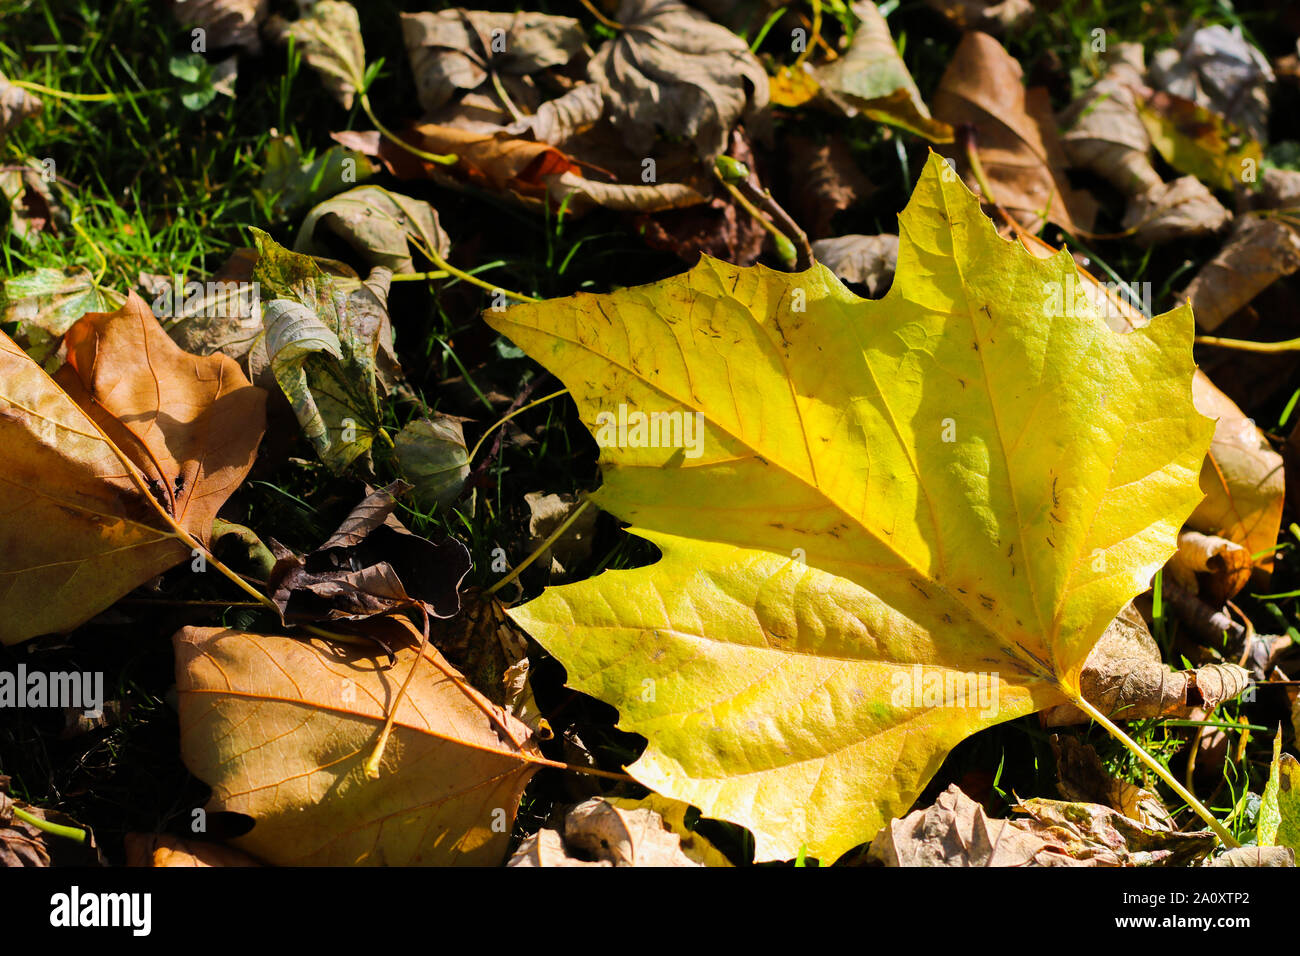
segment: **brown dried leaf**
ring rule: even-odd
[[[803,225],[811,240],[831,236],[833,216],[872,194],[874,188],[858,168],[848,147],[842,139],[833,137],[820,144],[801,136],[788,136],[787,141],[787,163],[792,179],[791,188],[794,195],[792,209],[795,219]]]
[[[460,90],[474,90],[486,83],[493,73],[523,75],[566,63],[586,43],[582,24],[575,19],[530,12],[503,13],[454,9],[431,12],[401,13],[402,30],[421,107],[430,112],[443,106]]]
[[[1095,748],[1069,736],[1053,735],[1050,741],[1057,763],[1058,782],[1057,789],[1064,800],[1071,802],[1093,803],[1108,806],[1151,829],[1174,830],[1174,822],[1168,810],[1153,792],[1114,777],[1105,771]]]
[[[992,36],[977,32],[964,35],[932,99],[935,116],[956,127],[967,123],[974,127],[978,153],[995,200],[1034,233],[1050,221],[1071,232],[1091,229],[1097,205],[1091,197],[1071,189],[1063,174],[1066,161],[1044,89],[1024,90],[1022,68]],[[962,154],[957,157],[968,185],[975,190],[978,185]]]
[[[190,771],[213,788],[207,811],[244,813],[256,820],[252,831],[230,842],[274,865],[496,865],[503,859],[520,797],[540,758],[524,726],[471,689],[431,647],[419,658],[411,648],[398,649],[392,667],[337,644],[211,628],[185,628],[174,636],[183,759]],[[368,778],[364,767],[387,711],[414,668],[418,669],[399,705],[378,780]]]
[[[409,532],[392,514],[397,504],[395,495],[410,488],[401,482],[370,492],[320,548],[305,557],[297,556],[271,539],[270,546],[277,559],[267,586],[285,622],[309,623],[339,620],[355,621],[419,606],[434,618],[450,618],[460,610],[459,586],[471,564],[467,548],[452,537],[436,543]]]
[[[1133,239],[1144,246],[1175,240],[1199,238],[1219,232],[1227,226],[1232,216],[1201,181],[1192,176],[1185,176],[1168,183],[1160,183],[1141,193],[1130,197],[1122,224],[1124,230],[1135,230]]]
[[[1208,331],[1214,331],[1230,316],[1276,280],[1300,269],[1300,235],[1293,227],[1279,220],[1239,217],[1225,245],[1213,259],[1203,265],[1191,282],[1179,295],[1180,299],[1190,299],[1198,325]]]
[[[1187,717],[1197,707],[1211,709],[1241,693],[1249,684],[1249,673],[1233,664],[1213,664],[1188,671],[1173,671],[1162,661],[1159,649],[1136,608],[1130,602],[1102,636],[1088,657],[1080,677],[1080,686],[1085,699],[1108,717],[1119,721],[1159,717]],[[1055,727],[1088,722],[1091,718],[1072,704],[1061,704],[1040,712],[1042,726]]]
[[[271,0],[172,0],[171,9],[177,21],[186,27],[197,27],[207,31],[206,44],[209,49],[237,46],[255,55],[261,52],[261,43],[258,32],[260,23],[266,18]]]
[[[635,155],[650,156],[658,130],[694,141],[699,155],[709,162],[726,148],[728,134],[738,122],[764,108],[768,100],[768,76],[742,38],[677,0],[622,0],[615,18],[624,28],[617,37],[604,43],[589,65],[589,78],[602,87],[609,115]]]
[[[847,235],[834,238],[817,240],[813,245],[814,258],[829,268],[842,280],[865,285],[870,297],[877,298],[884,294],[892,283],[896,266],[899,240],[895,234],[871,235]]]
[[[1163,184],[1161,178],[1150,163],[1151,140],[1139,114],[1134,90],[1142,85],[1144,70],[1142,45],[1134,43],[1120,43],[1106,54],[1107,69],[1102,78],[1068,107],[1062,117],[1062,144],[1072,167],[1089,170],[1105,178],[1126,196],[1140,195]]]
[[[1270,550],[1275,545],[1280,528],[1285,495],[1285,480],[1282,456],[1273,451],[1262,431],[1199,370],[1193,381],[1193,400],[1199,412],[1217,420],[1214,437],[1200,476],[1200,486],[1207,495],[1187,521],[1188,528],[1207,534],[1222,536],[1242,546],[1249,555],[1260,555],[1254,564],[1267,576],[1273,568],[1273,556]]]
[[[1252,569],[1250,552],[1240,545],[1221,537],[1202,534],[1196,531],[1186,530],[1179,534],[1177,551],[1165,567],[1171,579],[1180,586],[1195,594],[1202,590],[1198,584],[1197,575],[1206,575],[1208,579],[1206,597],[1213,606],[1220,607],[1239,592],[1249,580]]]

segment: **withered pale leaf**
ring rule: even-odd
[[[352,4],[338,0],[320,0],[310,6],[302,18],[289,24],[276,15],[267,23],[267,32],[279,44],[286,46],[291,36],[307,62],[319,73],[326,87],[345,109],[351,109],[359,81],[365,76],[365,54],[357,10]]]
[[[388,191],[378,186],[361,186],[324,201],[314,207],[303,221],[293,251],[314,255],[325,255],[327,251],[319,241],[321,231],[332,233],[348,243],[370,266],[382,266],[397,274],[415,273],[410,246],[416,242],[446,258],[450,249],[450,241],[439,222],[436,210],[428,203]]]
[[[815,70],[815,77],[823,92],[849,108],[850,112],[861,112],[875,121],[896,126],[937,143],[951,142],[953,138],[952,126],[933,118],[899,53],[885,19],[871,0],[853,3],[852,9],[859,21],[849,47],[842,56]]]

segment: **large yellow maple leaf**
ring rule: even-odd
[[[603,484],[595,500],[663,551],[657,564],[550,589],[511,615],[567,668],[569,685],[618,707],[621,728],[647,737],[647,750],[628,770],[648,787],[754,831],[757,860],[789,858],[801,848],[828,863],[908,809],[954,745],[976,731],[1076,696],[1081,665],[1106,626],[1173,552],[1178,529],[1202,497],[1197,478],[1214,426],[1192,406],[1192,316],[1185,306],[1125,335],[1114,332],[1082,302],[1060,302],[1079,277],[1067,251],[1043,260],[999,236],[971,193],[932,156],[899,223],[897,278],[884,300],[861,300],[820,265],[794,275],[704,259],[686,274],[648,286],[514,307],[488,321],[561,379],[597,438],[625,440],[601,449]],[[637,413],[658,414],[658,448]],[[702,438],[678,431],[698,421]]]

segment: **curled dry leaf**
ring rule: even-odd
[[[768,76],[743,39],[677,0],[622,0],[615,18],[624,29],[601,47],[589,65],[589,77],[602,88],[608,114],[622,133],[628,147],[637,155],[650,156],[658,130],[693,141],[701,157],[709,161],[725,150],[730,129],[765,106],[768,100]]]
[[[1240,545],[1223,538],[1188,530],[1180,532],[1177,551],[1165,568],[1174,582],[1194,594],[1202,590],[1198,584],[1197,575],[1207,575],[1207,597],[1213,606],[1220,607],[1239,592],[1249,580],[1252,569],[1251,553]]]
[[[506,129],[513,135],[530,134],[536,141],[556,146],[562,145],[600,121],[604,113],[604,95],[599,85],[592,83],[582,83],[557,98],[541,104],[536,112],[519,120]]]
[[[8,81],[4,74],[0,72],[0,139],[21,122],[38,114],[43,107],[42,101],[32,94]]]
[[[307,63],[319,73],[326,87],[345,109],[351,110],[359,81],[365,76],[365,54],[358,13],[352,4],[338,0],[319,0],[309,7],[301,19],[288,23],[277,15],[267,22],[267,32],[279,45],[287,45],[291,36]]]
[[[442,107],[460,90],[476,90],[494,74],[526,75],[548,67],[564,65],[585,44],[585,34],[579,20],[531,12],[501,13],[456,9],[401,14],[401,25],[420,104],[429,113]]]
[[[253,274],[261,289],[263,334],[248,358],[255,378],[268,370],[292,407],[299,424],[324,464],[340,472],[359,459],[365,460],[383,424],[378,395],[392,388],[400,378],[400,368],[393,353],[392,331],[387,309],[390,272],[378,266],[365,282],[346,274],[327,274],[323,262],[282,248],[262,230],[252,229],[259,256]]]
[[[1030,819],[989,820],[981,806],[952,784],[933,805],[887,824],[872,842],[868,859],[887,866],[902,867],[1173,866],[1186,865],[1209,853],[1216,843],[1213,832],[1183,833],[1147,827],[1110,808],[1088,803],[1071,803],[1037,799],[1018,804],[1015,810],[1028,814]]]
[[[1200,476],[1200,487],[1206,496],[1187,521],[1188,527],[1205,534],[1222,536],[1242,546],[1263,574],[1270,574],[1273,567],[1273,549],[1280,529],[1285,496],[1284,462],[1281,455],[1274,451],[1261,430],[1199,370],[1193,382],[1193,396],[1197,409],[1206,416],[1217,419],[1214,437]]]
[[[1159,649],[1139,612],[1130,602],[1115,619],[1088,656],[1080,678],[1080,687],[1086,700],[1113,720],[1132,720],[1159,717],[1188,717],[1193,709],[1200,707],[1211,710],[1241,693],[1249,684],[1249,672],[1233,664],[1213,664],[1192,670],[1174,672],[1162,661]],[[1062,704],[1041,713],[1041,723],[1048,727],[1087,723],[1091,718],[1073,704]]]
[[[459,497],[470,470],[468,454],[461,421],[453,417],[434,413],[431,417],[418,419],[407,424],[395,438],[394,442],[398,465],[404,477],[411,484],[413,497],[425,509],[446,509]]]
[[[392,514],[397,504],[395,494],[406,489],[399,484],[370,492],[320,548],[303,558],[271,541],[277,561],[267,586],[286,623],[357,620],[418,607],[434,618],[450,618],[460,610],[459,587],[471,564],[466,546],[451,537],[435,542],[409,532]]]
[[[54,381],[6,336],[0,336],[0,444],[6,451],[0,474],[7,502],[0,520],[0,572],[11,604],[0,622],[0,642],[11,644],[45,633],[68,630],[103,610],[123,595],[190,556],[190,546],[178,539],[170,521],[206,542],[214,514],[250,469],[264,426],[264,392],[251,386],[233,361],[223,356],[200,358],[183,352],[168,338],[143,302],[133,294],[117,313],[90,313],[68,332],[68,361]]]
[[[184,628],[174,636],[182,757],[189,770],[213,788],[207,812],[242,812],[256,821],[251,831],[230,843],[275,865],[496,865],[502,861],[523,790],[541,759],[524,726],[467,685],[434,650],[398,649],[392,667],[327,643],[209,628]],[[389,706],[413,667],[419,670],[400,703],[379,779],[368,779],[364,767]]]
[[[219,867],[254,867],[262,865],[258,860],[241,851],[219,843],[180,838],[167,834],[128,833],[123,837],[127,866],[163,868],[177,867],[190,868]]]
[[[1231,215],[1202,182],[1193,176],[1185,176],[1168,183],[1160,183],[1141,193],[1130,197],[1122,224],[1124,231],[1133,230],[1134,240],[1144,246],[1180,239],[1194,239],[1221,232],[1231,220]]]
[[[811,240],[831,236],[833,217],[871,194],[875,189],[860,171],[848,147],[842,138],[832,137],[819,144],[804,136],[786,136],[787,162],[792,172],[791,190],[793,194],[792,211],[796,220],[805,227]]]
[[[1279,847],[1243,846],[1231,849],[1211,860],[1208,865],[1218,867],[1295,867],[1295,853],[1290,847]]]
[[[613,401],[634,412],[703,427],[698,456],[686,460],[684,448],[622,442],[601,449],[602,485],[594,500],[661,549],[658,563],[554,588],[509,613],[566,667],[569,685],[618,707],[621,728],[648,737],[647,750],[627,770],[648,787],[754,831],[757,860],[793,858],[801,846],[825,864],[867,839],[915,799],[951,747],[979,729],[1071,699],[1085,658],[1106,627],[1172,553],[1177,531],[1202,495],[1193,483],[1214,429],[1191,405],[1193,320],[1185,309],[1120,336],[1092,311],[1044,320],[1042,286],[1078,274],[1068,254],[1042,260],[1000,237],[972,194],[932,155],[900,220],[898,273],[884,300],[858,300],[821,263],[793,276],[706,259],[682,276],[640,288],[516,306],[486,320],[568,385],[585,426],[596,434]],[[968,520],[942,519],[925,501],[966,500]],[[957,407],[963,410],[954,443],[940,442],[937,431]],[[950,688],[955,706],[927,706],[928,687]],[[1051,432],[1051,445],[1017,438]]]
[[[977,32],[964,35],[932,98],[935,116],[955,127],[968,124],[974,128],[978,154],[993,195],[983,199],[997,202],[1033,233],[1050,221],[1070,232],[1091,229],[1097,204],[1088,195],[1071,189],[1063,174],[1066,161],[1045,89],[1024,90],[1022,66],[991,36]],[[978,185],[963,154],[957,158],[969,186]]]
[[[657,809],[662,803],[614,800],[597,797],[571,808],[565,816],[563,838],[555,830],[544,830],[525,839],[507,865],[516,867],[557,866],[675,867],[730,866],[729,862],[700,836],[689,834],[694,854],[687,852],[681,834],[667,823]]]
[[[1244,38],[1238,24],[1231,28],[1221,25],[1201,26],[1191,22],[1180,35],[1174,47],[1157,51],[1152,58],[1149,79],[1153,86],[1198,104],[1240,124],[1253,139],[1262,142],[1266,140],[1269,109],[1269,88],[1275,79],[1267,58]]]
[[[1062,116],[1062,143],[1071,166],[1092,171],[1110,182],[1126,196],[1140,195],[1162,184],[1161,178],[1150,163],[1151,140],[1138,112],[1135,90],[1141,87],[1144,73],[1143,47],[1136,43],[1120,43],[1105,54],[1106,70],[1102,77],[1069,107]]]
[[[1279,220],[1243,216],[1238,218],[1226,243],[1214,258],[1202,266],[1191,282],[1179,295],[1179,299],[1190,299],[1198,325],[1211,332],[1275,281],[1300,269],[1300,235],[1295,228]]]
[[[602,182],[586,178],[574,159],[554,147],[502,131],[490,134],[423,123],[413,129],[423,149],[435,151],[455,152],[460,159],[454,170],[471,184],[511,195],[530,207],[540,209],[546,202],[556,207],[568,197],[571,212],[578,214],[596,206],[625,211],[650,212],[687,207],[703,202],[707,198],[690,185],[670,182],[646,185]],[[441,180],[446,174],[433,169],[434,180]]]
[[[182,26],[203,29],[206,33],[206,46],[214,50],[229,46],[237,46],[255,55],[261,52],[259,25],[266,19],[271,0],[172,0],[170,5],[173,15]]]
[[[858,111],[878,122],[896,126],[937,143],[952,142],[952,127],[933,118],[899,53],[885,19],[871,0],[860,0],[851,6],[859,22],[849,47],[841,56],[827,64],[815,69],[814,74],[822,92],[852,115]]]
[[[1109,807],[1153,830],[1171,830],[1175,828],[1171,815],[1157,795],[1148,790],[1113,776],[1105,771],[1095,748],[1070,736],[1053,735],[1049,740],[1057,762],[1057,788],[1064,801],[1099,804]]]
[[[551,544],[546,553],[539,558],[543,567],[549,567],[552,579],[558,581],[566,579],[574,567],[589,557],[599,509],[588,506],[559,538]],[[530,513],[528,528],[528,548],[530,553],[541,545],[581,504],[578,496],[532,492],[523,497]]]
[[[864,285],[872,299],[884,294],[893,280],[897,262],[899,239],[895,235],[883,234],[874,236],[850,235],[814,241],[813,246],[814,257],[830,269],[842,280]]]
[[[303,222],[293,251],[313,255],[323,255],[326,251],[320,242],[321,229],[332,233],[348,243],[371,266],[382,266],[396,274],[410,274],[416,271],[411,254],[411,245],[417,243],[445,258],[450,250],[450,240],[441,227],[436,210],[429,204],[374,186],[360,186],[325,201],[313,208]]]

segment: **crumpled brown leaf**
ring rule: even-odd
[[[1124,230],[1134,230],[1133,240],[1145,246],[1180,239],[1193,239],[1217,233],[1227,226],[1233,217],[1203,183],[1194,176],[1185,176],[1168,183],[1160,183],[1141,193],[1130,197],[1122,224]]]
[[[1070,736],[1054,735],[1049,740],[1057,761],[1058,791],[1063,799],[1070,802],[1092,803],[1107,806],[1151,829],[1160,830],[1174,830],[1174,822],[1169,812],[1156,794],[1139,786],[1117,778],[1106,772],[1094,747]]]
[[[544,829],[524,840],[507,865],[513,867],[558,866],[674,867],[729,866],[729,862],[701,837],[689,832],[685,839],[654,807],[663,808],[663,803],[654,803],[655,798],[645,801],[613,801],[597,797],[571,808],[565,817],[563,838],[556,830]],[[689,838],[691,852],[686,851]]]
[[[1105,53],[1106,70],[1102,77],[1069,106],[1061,117],[1063,147],[1072,167],[1089,170],[1105,178],[1127,196],[1139,195],[1163,183],[1150,161],[1151,140],[1137,110],[1135,88],[1142,86],[1144,72],[1143,47],[1136,43],[1119,43]]]
[[[400,14],[403,36],[421,106],[430,113],[446,104],[458,90],[474,90],[483,85],[493,73],[523,75],[566,63],[585,44],[585,33],[579,20],[531,12],[504,13],[455,9]]]
[[[1192,530],[1185,530],[1179,533],[1177,551],[1165,566],[1171,580],[1194,594],[1201,591],[1197,575],[1205,575],[1207,579],[1206,598],[1214,607],[1220,607],[1239,592],[1249,580],[1252,568],[1250,552],[1239,544],[1218,536],[1206,535]]]
[[[1198,325],[1208,331],[1214,331],[1230,316],[1276,280],[1300,269],[1300,232],[1280,220],[1243,216],[1238,218],[1226,243],[1215,257],[1203,265],[1188,286],[1179,293],[1179,300],[1190,299]]]
[[[365,51],[356,7],[340,0],[319,0],[308,9],[302,18],[290,23],[277,15],[268,20],[266,31],[279,45],[286,45],[291,36],[307,63],[319,73],[326,87],[345,109],[351,109],[357,90],[356,83],[365,75]]]
[[[589,65],[589,78],[602,87],[609,115],[634,154],[649,156],[658,130],[693,141],[701,157],[709,162],[724,150],[731,127],[765,107],[768,101],[768,80],[765,70],[740,37],[677,0],[623,0],[615,18],[624,28],[619,35],[603,44]]]
[[[892,283],[896,266],[898,247],[898,236],[890,234],[872,235],[850,235],[818,240],[812,244],[815,258],[843,280],[865,285],[870,297],[876,298],[884,294]]]
[[[1187,717],[1197,706],[1211,709],[1241,693],[1249,684],[1249,672],[1233,664],[1212,664],[1188,671],[1174,671],[1162,661],[1159,649],[1138,610],[1130,602],[1102,636],[1088,657],[1080,676],[1080,688],[1085,699],[1104,714],[1117,721],[1159,717]],[[1041,724],[1047,728],[1088,722],[1090,717],[1072,703],[1053,706],[1039,713]]]
[[[788,167],[791,171],[792,213],[796,221],[803,225],[812,240],[831,236],[834,216],[870,195],[875,189],[859,169],[845,141],[839,137],[831,137],[820,144],[804,136],[789,135],[785,139]]]
[[[92,866],[105,864],[92,832],[66,814],[29,805],[9,795],[10,777],[0,774],[0,867]],[[85,837],[81,842],[65,837],[49,833],[15,815],[15,808],[41,820],[84,831]]]
[[[206,31],[206,47],[211,50],[229,46],[237,46],[255,55],[261,52],[261,42],[258,31],[269,10],[271,0],[172,0],[171,9],[177,21],[186,27],[199,27]]]
[[[1071,232],[1091,229],[1097,206],[1089,195],[1073,190],[1064,177],[1065,158],[1045,89],[1024,89],[1022,67],[992,36],[975,31],[964,35],[932,98],[934,116],[956,127],[973,126],[977,151],[993,195],[984,199],[1000,204],[1033,233],[1050,221]],[[968,185],[978,193],[979,187],[962,151],[946,150],[947,154],[955,155]]]
[[[1222,536],[1242,546],[1249,555],[1262,553],[1255,563],[1264,576],[1272,572],[1273,556],[1269,550],[1275,545],[1280,528],[1285,496],[1284,462],[1281,455],[1275,452],[1260,429],[1199,370],[1193,380],[1193,400],[1199,412],[1217,420],[1214,437],[1200,476],[1200,486],[1207,496],[1187,520],[1188,528],[1207,534]]]
[[[320,548],[303,558],[273,540],[268,542],[277,560],[267,586],[286,624],[342,620],[355,621],[420,606],[433,618],[450,618],[460,610],[459,586],[470,566],[468,550],[452,537],[435,543],[410,532],[392,515],[397,505],[396,496],[410,487],[401,482],[370,492]]]
[[[1018,804],[1015,809],[1029,815],[1029,819],[989,819],[981,806],[952,784],[933,805],[886,824],[871,844],[868,860],[893,867],[1087,866],[1184,866],[1213,850],[1216,839],[1212,832],[1182,833],[1150,828],[1110,808],[1092,804],[1035,799]]]

